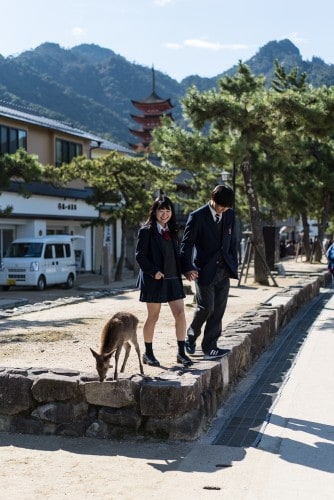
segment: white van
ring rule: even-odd
[[[31,286],[35,287],[39,290],[43,290],[47,286],[58,284],[63,284],[68,288],[72,288],[76,277],[76,269],[75,254],[73,246],[73,240],[79,236],[61,235],[54,235],[40,238],[22,238],[14,240],[8,248],[0,266],[0,284],[3,290],[8,290],[10,286]]]

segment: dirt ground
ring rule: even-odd
[[[143,351],[142,329],[146,315],[146,306],[138,301],[139,291],[132,291],[120,295],[89,300],[48,309],[0,319],[0,366],[17,368],[26,367],[39,367],[73,369],[82,372],[95,372],[95,361],[89,348],[98,349],[102,328],[111,315],[119,311],[128,311],[139,317],[138,336],[141,351]],[[293,282],[294,278],[282,278],[278,280],[280,288],[270,287],[240,286],[232,285],[230,291],[228,305],[223,324],[228,324],[260,303],[266,301],[280,289]],[[173,319],[168,304],[163,304],[153,343],[155,354],[161,364],[160,368],[144,366],[145,374],[153,376],[176,365],[176,342]],[[138,360],[134,348],[130,354],[125,374],[139,373]],[[187,323],[191,322],[194,306],[194,295],[186,295],[185,304]],[[223,337],[219,345],[224,347]]]

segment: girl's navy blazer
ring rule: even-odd
[[[148,286],[152,280],[157,281],[153,278],[158,271],[164,273],[164,263],[163,240],[156,226],[144,225],[139,230],[135,257],[140,268],[137,281],[137,287],[141,288],[142,285]],[[171,238],[175,252],[178,276],[181,276],[181,266],[179,248],[179,243],[177,234],[171,233]]]

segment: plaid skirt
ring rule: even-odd
[[[171,278],[152,281],[149,287],[145,286],[141,287],[139,300],[142,302],[157,303],[163,303],[185,298],[185,295],[183,287],[182,279],[178,277],[174,278]]]

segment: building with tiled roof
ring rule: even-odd
[[[8,189],[0,194],[0,208],[12,206],[11,214],[5,216],[0,214],[0,259],[4,254],[11,240],[20,237],[36,237],[54,234],[76,234],[84,237],[77,240],[77,250],[82,257],[80,266],[86,271],[100,271],[102,264],[102,250],[104,237],[102,228],[95,228],[93,222],[101,215],[94,207],[86,203],[86,199],[91,195],[91,191],[81,180],[71,182],[66,188],[57,188],[49,184],[35,182],[26,186],[31,195],[28,199],[20,195],[20,181],[13,181]],[[40,163],[58,165],[70,162],[74,157],[83,155],[90,159],[114,151],[134,155],[133,151],[91,133],[79,129],[68,124],[32,113],[24,109],[0,101],[0,154],[15,153],[17,149],[22,148],[30,154],[36,154]],[[118,247],[117,240],[118,236],[118,227],[114,228],[113,259],[117,258]]]

